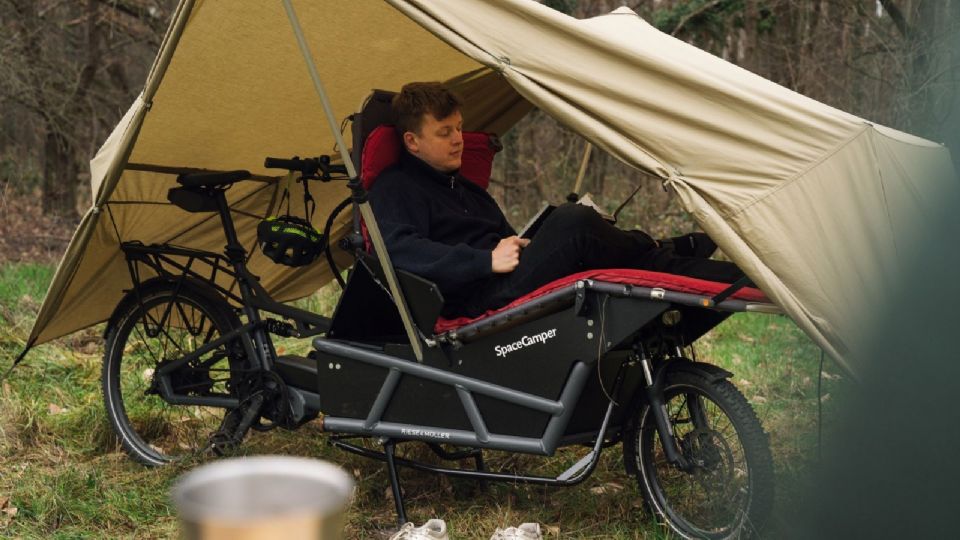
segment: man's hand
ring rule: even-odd
[[[494,273],[508,273],[513,271],[519,264],[520,250],[530,244],[530,239],[523,239],[516,236],[511,236],[502,239],[492,252],[492,269]]]

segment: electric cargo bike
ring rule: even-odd
[[[471,479],[572,487],[590,477],[604,449],[619,444],[628,473],[636,476],[642,496],[657,517],[683,537],[728,538],[748,534],[763,524],[773,501],[773,470],[767,437],[749,403],[730,382],[731,372],[695,358],[694,342],[734,312],[778,310],[747,281],[725,284],[638,270],[608,269],[583,272],[547,285],[497,311],[472,320],[440,318],[444,300],[433,282],[392,267],[365,198],[371,174],[346,175],[347,168],[322,158],[266,159],[266,166],[286,171],[300,180],[309,199],[309,182],[347,180],[351,195],[327,218],[323,233],[290,217],[262,223],[299,230],[316,253],[281,248],[282,263],[303,264],[321,251],[340,280],[333,252],[346,251],[353,259],[335,313],[329,318],[274,301],[246,266],[250,251],[238,241],[226,196],[231,185],[248,180],[250,173],[198,171],[182,173],[168,199],[186,212],[218,214],[226,246],[221,253],[168,244],[156,245],[128,242],[122,245],[133,284],[108,322],[102,382],[108,416],[125,450],[141,464],[159,465],[201,452],[218,452],[240,443],[249,429],[296,428],[312,420],[322,423],[332,445],[386,463],[399,521],[407,521],[397,468],[403,467]],[[489,450],[548,456],[569,445],[588,445],[589,452],[556,477],[489,470],[482,457]],[[353,119],[354,159],[366,169],[376,153],[364,144],[383,121],[385,97],[377,93]],[[306,356],[279,355],[271,336],[313,337],[313,349]],[[442,466],[398,456],[396,447],[420,442],[452,465]],[[353,210],[351,231],[339,243],[328,243],[336,212]]]

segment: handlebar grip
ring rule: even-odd
[[[264,168],[270,168],[292,170],[301,170],[304,161],[300,159],[287,159],[267,157],[264,163]]]

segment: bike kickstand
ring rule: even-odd
[[[383,443],[385,452],[388,471],[396,508],[398,520],[398,526],[402,527],[407,521],[397,467],[395,461],[395,451],[396,441],[389,439]]]
[[[478,450],[474,456],[475,464],[477,472],[488,472],[484,462],[483,457],[482,450]],[[488,489],[488,482],[484,479],[479,480],[480,488],[484,491]]]

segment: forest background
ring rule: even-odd
[[[0,0],[0,206],[5,224],[0,247],[6,260],[59,256],[77,220],[90,204],[88,162],[139,91],[176,4],[175,0]],[[549,6],[579,18],[596,16],[626,4],[658,28],[795,91],[867,119],[959,148],[960,140],[948,130],[960,122],[959,0],[544,0]],[[492,190],[513,223],[520,223],[545,201],[559,201],[571,191],[587,143],[545,115],[534,113],[505,135],[505,150],[498,156]],[[664,236],[690,227],[691,221],[656,181],[648,181],[622,215],[623,222]],[[615,207],[637,184],[641,174],[600,151],[592,153],[583,188],[608,207]],[[31,211],[41,217],[39,224],[24,217]],[[30,226],[16,228],[18,221]]]

